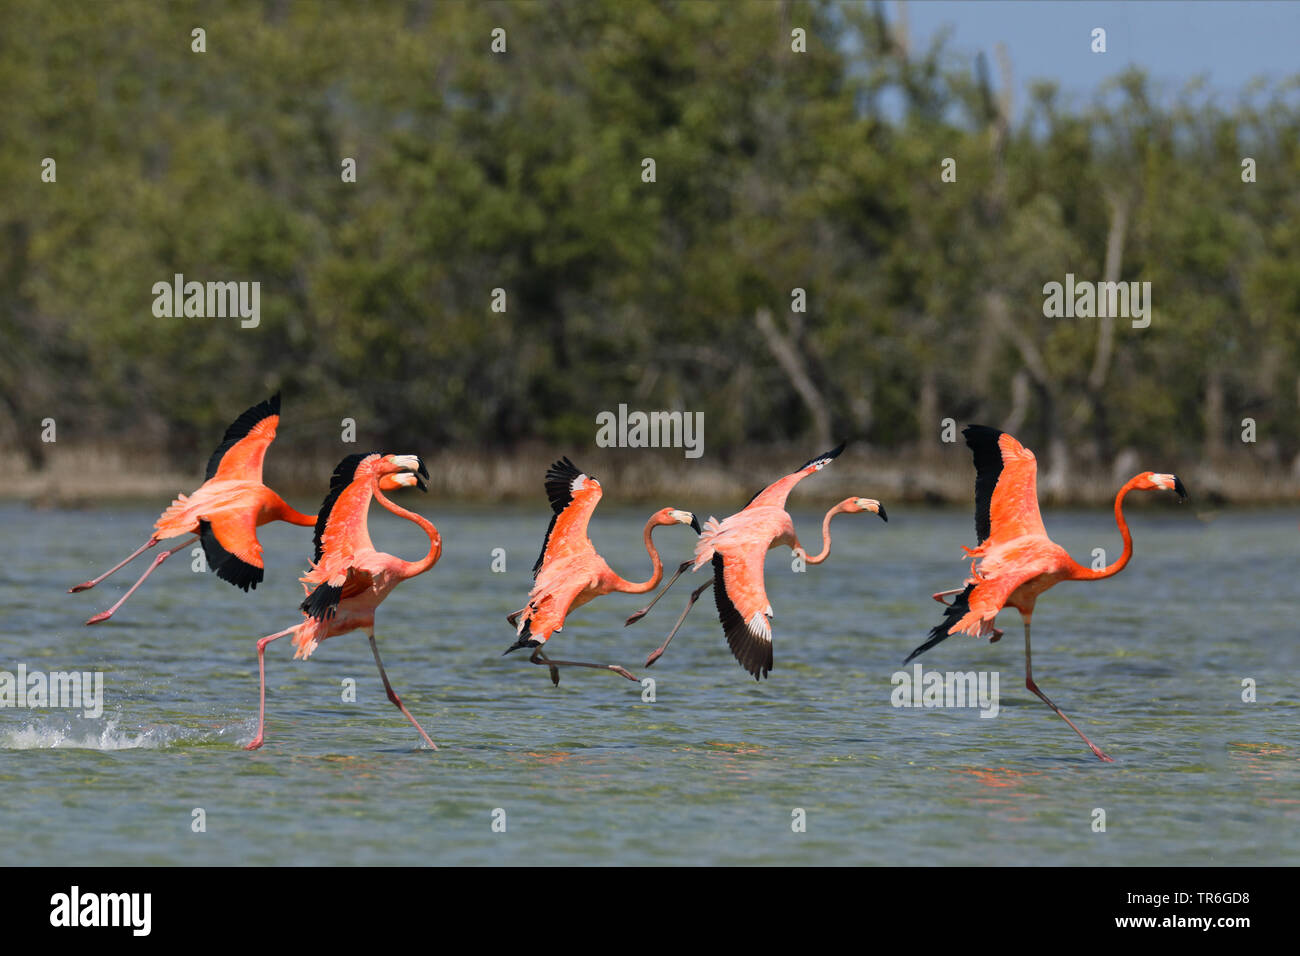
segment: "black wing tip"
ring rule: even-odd
[[[974,584],[968,584],[963,592],[955,598],[952,604],[946,607],[943,621],[931,629],[925,641],[911,652],[903,661],[904,665],[909,663],[921,654],[945,640],[950,636],[949,629],[969,611],[969,597],[975,586]]]
[[[325,584],[320,584],[304,600],[300,606],[300,610],[309,617],[322,621],[326,621],[334,617],[341,598],[342,587]]]
[[[977,424],[971,424],[962,429],[962,433],[968,445],[974,447],[975,443],[981,443],[991,441],[996,442],[1005,431],[989,426]]]
[[[561,513],[572,500],[572,482],[584,473],[565,455],[549,467],[546,473],[544,485],[551,507],[556,514]]]
[[[219,542],[208,521],[200,519],[199,526],[200,541],[209,567],[223,580],[246,592],[253,590],[264,580],[264,569],[248,563],[226,550]]]
[[[826,463],[836,458],[843,452],[847,445],[847,438],[830,451],[819,455],[815,455],[802,465],[797,471],[801,471],[819,462]]]
[[[532,638],[526,633],[517,640],[517,641],[503,652],[502,657],[516,650],[523,648],[534,648],[540,646],[541,642]]]

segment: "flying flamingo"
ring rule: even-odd
[[[69,589],[69,594],[90,589],[163,540],[188,533],[197,536],[158,554],[146,571],[113,606],[86,621],[87,626],[107,621],[168,557],[200,540],[208,563],[218,577],[247,592],[263,580],[262,550],[255,533],[258,526],[274,521],[285,521],[298,526],[314,526],[316,518],[296,511],[262,483],[262,466],[267,449],[276,436],[280,407],[279,393],[245,411],[227,430],[222,441],[209,460],[204,482],[191,496],[180,494],[155,522],[153,534],[138,550],[99,576]]]
[[[336,468],[316,522],[315,554],[311,569],[302,579],[307,596],[300,606],[305,619],[297,625],[257,640],[259,672],[259,726],[257,735],[245,749],[258,749],[264,742],[265,710],[265,649],[268,644],[292,633],[296,659],[305,659],[327,638],[364,628],[389,700],[409,719],[432,750],[438,748],[393,690],[378,651],[374,631],[375,609],[400,582],[424,573],[438,561],[442,548],[441,537],[430,521],[389,501],[382,492],[385,486],[426,488],[418,476],[429,476],[422,461],[417,456],[372,454],[347,456]],[[430,548],[425,557],[412,563],[374,549],[368,533],[367,518],[372,496],[389,511],[418,525],[430,538]]]
[[[1117,561],[1097,571],[1081,566],[1048,537],[1038,508],[1035,456],[1010,434],[985,426],[971,425],[962,432],[974,455],[977,548],[962,548],[972,559],[972,576],[965,581],[965,587],[937,593],[932,597],[947,607],[943,622],[931,630],[928,640],[906,657],[905,664],[954,633],[967,633],[978,637],[989,635],[992,644],[1003,634],[993,626],[998,612],[1008,606],[1016,608],[1024,619],[1026,688],[1040,698],[1077,733],[1100,760],[1112,762],[1036,685],[1031,672],[1030,621],[1038,595],[1062,580],[1090,581],[1111,577],[1125,568],[1133,553],[1132,538],[1122,511],[1122,501],[1131,490],[1173,490],[1182,502],[1187,496],[1182,482],[1175,475],[1144,472],[1133,477],[1118,490],[1114,505],[1115,518],[1123,541],[1123,551]],[[950,605],[942,599],[957,594]]]
[[[651,515],[644,528],[643,541],[652,564],[652,577],[640,583],[629,582],[613,572],[587,536],[588,522],[603,493],[599,480],[579,471],[567,457],[555,462],[546,473],[545,487],[554,512],[533,572],[535,581],[526,606],[506,617],[519,638],[505,653],[526,647],[534,649],[530,662],[547,665],[554,685],[559,683],[559,666],[578,666],[610,670],[635,682],[637,678],[621,666],[549,659],[541,649],[554,632],[561,630],[569,612],[610,591],[639,594],[655,589],[663,578],[663,564],[651,536],[656,527],[677,524],[689,525],[699,534],[700,525],[692,513],[666,507]]]
[[[837,514],[869,512],[888,520],[885,510],[877,500],[850,496],[828,510],[823,521],[823,548],[817,556],[809,556],[800,544],[785,505],[789,493],[799,481],[820,470],[842,452],[844,443],[758,492],[742,510],[721,522],[710,516],[697,546],[694,561],[683,564],[677,571],[694,570],[711,561],[715,576],[691,593],[688,603],[664,643],[647,657],[646,666],[650,666],[663,654],[701,593],[713,585],[719,616],[733,656],[757,680],[768,675],[773,666],[772,632],[768,619],[775,616],[764,588],[764,559],[768,550],[785,545],[811,565],[823,563],[831,550],[830,523]],[[628,625],[644,616],[676,579],[677,574],[649,605],[628,619]]]

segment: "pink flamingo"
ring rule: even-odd
[[[425,486],[418,476],[429,476],[422,461],[414,455],[349,455],[336,468],[316,522],[315,556],[310,570],[302,579],[307,596],[300,607],[305,618],[301,623],[258,640],[259,690],[259,726],[257,735],[245,749],[252,750],[263,746],[265,721],[265,649],[268,644],[292,633],[296,659],[306,659],[325,639],[359,629],[365,630],[389,700],[397,707],[415,727],[432,750],[438,748],[393,690],[378,651],[374,631],[375,610],[399,582],[423,574],[439,560],[442,548],[441,537],[430,521],[389,501],[383,493],[384,478],[397,486]],[[418,525],[430,538],[430,548],[425,557],[412,563],[375,549],[368,534],[367,519],[372,496],[389,511]]]
[[[637,594],[649,592],[662,581],[663,569],[661,558],[651,539],[655,527],[677,524],[690,525],[698,534],[700,525],[692,513],[666,507],[651,515],[643,530],[643,542],[652,564],[652,577],[638,584],[619,577],[596,551],[586,532],[589,520],[603,493],[599,480],[580,472],[566,456],[552,465],[546,474],[545,487],[554,512],[533,572],[535,581],[526,606],[506,617],[519,638],[505,653],[526,647],[535,649],[530,662],[547,665],[554,685],[559,683],[559,666],[577,666],[610,670],[635,682],[637,678],[621,666],[549,659],[541,649],[554,632],[561,630],[568,614],[596,597],[613,592]]]
[[[191,496],[180,494],[156,521],[153,534],[139,549],[99,576],[68,589],[72,593],[90,589],[163,540],[185,534],[197,536],[158,554],[147,570],[110,609],[90,617],[87,626],[107,621],[169,556],[200,541],[210,568],[222,579],[247,592],[264,580],[262,549],[255,533],[259,526],[277,520],[301,526],[314,526],[316,518],[296,511],[262,483],[263,460],[279,423],[280,398],[279,394],[246,410],[227,430],[221,443],[209,459],[204,482]]]
[[[789,493],[800,480],[822,469],[843,451],[844,443],[826,454],[815,457],[799,469],[772,484],[754,496],[744,509],[721,522],[710,516],[698,543],[693,563],[688,561],[677,571],[698,570],[705,562],[712,562],[715,577],[692,592],[686,606],[664,643],[647,657],[646,666],[651,666],[665,651],[701,593],[713,585],[719,616],[733,656],[757,680],[768,675],[773,666],[772,632],[768,619],[775,616],[764,587],[764,559],[767,551],[778,546],[788,546],[809,564],[821,564],[829,555],[831,547],[830,523],[837,514],[868,512],[887,520],[886,511],[877,500],[850,496],[827,511],[822,524],[823,548],[817,556],[808,556],[800,544],[785,505]],[[650,604],[627,620],[628,625],[644,616],[676,579],[677,574]]]
[[[1132,490],[1171,490],[1183,501],[1187,496],[1182,482],[1173,474],[1139,473],[1119,488],[1113,510],[1123,542],[1123,550],[1118,560],[1098,571],[1083,567],[1047,536],[1038,505],[1035,456],[1009,434],[986,426],[971,425],[962,432],[973,453],[977,474],[975,484],[977,548],[963,548],[972,559],[971,574],[964,587],[936,593],[933,597],[947,607],[943,622],[931,630],[928,639],[907,657],[904,664],[956,633],[990,637],[990,643],[998,641],[1003,633],[993,626],[997,615],[1006,605],[1016,608],[1022,616],[1025,639],[1026,688],[1041,699],[1077,733],[1100,760],[1112,762],[1038,687],[1032,677],[1030,623],[1037,596],[1063,580],[1093,581],[1111,577],[1125,568],[1133,553],[1132,537],[1122,511],[1123,498]],[[942,598],[958,594],[949,605]]]

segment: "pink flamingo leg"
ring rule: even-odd
[[[370,645],[389,700],[400,709],[410,722],[414,725],[430,748],[434,750],[438,749],[436,745],[413,716],[409,712],[393,689],[390,683],[378,651],[374,635],[372,631],[369,635]]]
[[[129,563],[145,551],[155,546],[160,540],[152,536],[148,541],[126,558],[97,577],[77,585],[68,589],[68,593],[75,593],[92,588]]]
[[[159,553],[150,566],[131,588],[108,610],[95,615],[86,621],[86,625],[101,623],[110,619],[113,615],[140,586],[149,575],[169,556],[188,547],[198,541],[198,536],[168,550]]]
[[[607,665],[592,663],[556,660],[547,658],[539,646],[530,659],[532,663],[549,666],[552,682],[558,686],[559,678],[559,673],[557,669],[560,666],[576,666],[597,669],[608,670],[635,682],[639,682],[638,678],[621,666],[612,664]]]
[[[625,626],[631,625],[646,615],[673,584],[681,574],[688,570],[692,565],[694,561],[687,561],[682,563],[669,581],[646,607],[636,612],[625,620]]]
[[[1026,687],[1043,701],[1074,730],[1100,760],[1113,763],[1113,759],[1100,750],[1037,686],[1032,677],[1032,672],[1030,646],[1030,618],[1026,615],[1024,620],[1025,632],[1026,678]]]
[[[645,666],[650,667],[663,655],[672,639],[683,624],[685,619],[703,591],[713,585],[713,580],[709,580],[691,593],[687,604],[673,628],[661,646],[651,653],[647,658]]]
[[[259,639],[257,643],[259,674],[259,725],[257,735],[244,749],[251,751],[260,748],[264,743],[265,691],[265,672],[264,659],[265,647],[271,642],[295,632],[301,625],[296,625],[286,629]]]

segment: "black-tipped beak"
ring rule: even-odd
[[[419,463],[418,474],[427,480],[430,476],[425,464],[423,461],[422,457],[416,456]],[[424,490],[422,485],[422,490]]]
[[[702,533],[702,529],[698,517],[693,514],[690,526],[698,535]]]
[[[881,519],[886,522],[888,521],[886,511],[883,505],[878,506],[878,514]]]
[[[1179,478],[1175,476],[1174,490],[1178,496],[1180,503],[1188,499],[1187,493],[1183,484]]]
[[[417,482],[417,487],[423,492],[427,492],[428,488],[427,484],[423,478],[418,475],[416,476]]]

